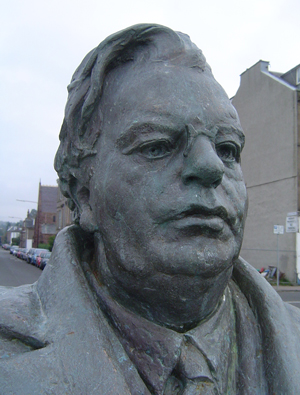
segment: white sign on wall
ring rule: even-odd
[[[293,215],[289,216],[289,214],[286,218],[286,232],[289,233],[294,233],[298,231],[298,217],[297,215]]]
[[[273,233],[276,234],[284,234],[284,226],[280,225],[274,225]]]

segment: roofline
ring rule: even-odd
[[[267,61],[260,60],[257,62],[249,68],[248,68],[239,76],[241,77],[247,72],[251,69],[259,64],[261,64],[261,73],[262,73],[268,76],[274,80],[278,82],[284,86],[287,87],[293,91],[295,91],[299,90],[299,88],[292,85],[285,81],[282,77],[291,71],[299,67],[300,65],[300,64],[289,70],[285,73],[281,73],[280,78],[268,70],[270,63],[271,62]]]
[[[259,63],[263,63],[267,64],[268,67],[270,64],[270,62],[268,61],[260,60],[253,65],[248,68],[243,72],[239,75],[241,76],[248,71],[259,64]]]
[[[284,80],[280,77],[278,77],[273,74],[269,72],[264,71],[262,70],[261,72],[274,80],[278,82],[284,86],[287,87],[293,91],[297,91],[298,89]]]
[[[296,68],[297,70],[300,66],[300,64],[297,65],[291,69],[284,73],[283,73],[281,77],[283,77],[289,73],[295,70]]]

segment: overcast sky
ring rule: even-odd
[[[37,201],[39,180],[45,185],[56,185],[57,176],[53,168],[53,160],[58,144],[58,137],[67,96],[66,88],[73,73],[85,55],[108,35],[136,23],[158,23],[188,34],[196,45],[203,50],[216,78],[232,98],[239,87],[240,74],[261,59],[270,62],[270,70],[284,72],[300,63],[299,30],[300,0],[294,0],[199,0],[195,1],[159,0],[146,1],[140,0],[116,1],[90,0],[10,0],[2,3],[0,19],[0,134],[0,220],[14,222],[25,218],[27,209],[37,208],[35,203],[20,202],[16,199]]]

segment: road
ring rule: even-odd
[[[25,284],[31,284],[38,280],[42,272],[42,271],[33,265],[29,264],[22,260],[15,257],[6,250],[0,247],[0,285],[13,286],[19,286]]]
[[[287,302],[295,306],[296,307],[300,308],[300,291],[279,291],[278,293],[281,297],[283,301]],[[298,286],[297,288],[299,288]]]

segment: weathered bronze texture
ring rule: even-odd
[[[39,281],[35,284],[14,289],[2,287],[0,311],[0,383],[3,394],[166,394],[296,394],[300,385],[299,310],[283,303],[271,286],[246,262],[239,257],[247,208],[247,196],[241,168],[241,154],[245,139],[236,111],[221,86],[216,82],[203,54],[185,35],[162,26],[141,24],[131,27],[110,36],[86,56],[72,78],[55,163],[61,189],[75,211],[77,224],[63,230],[57,237],[52,257]]]

